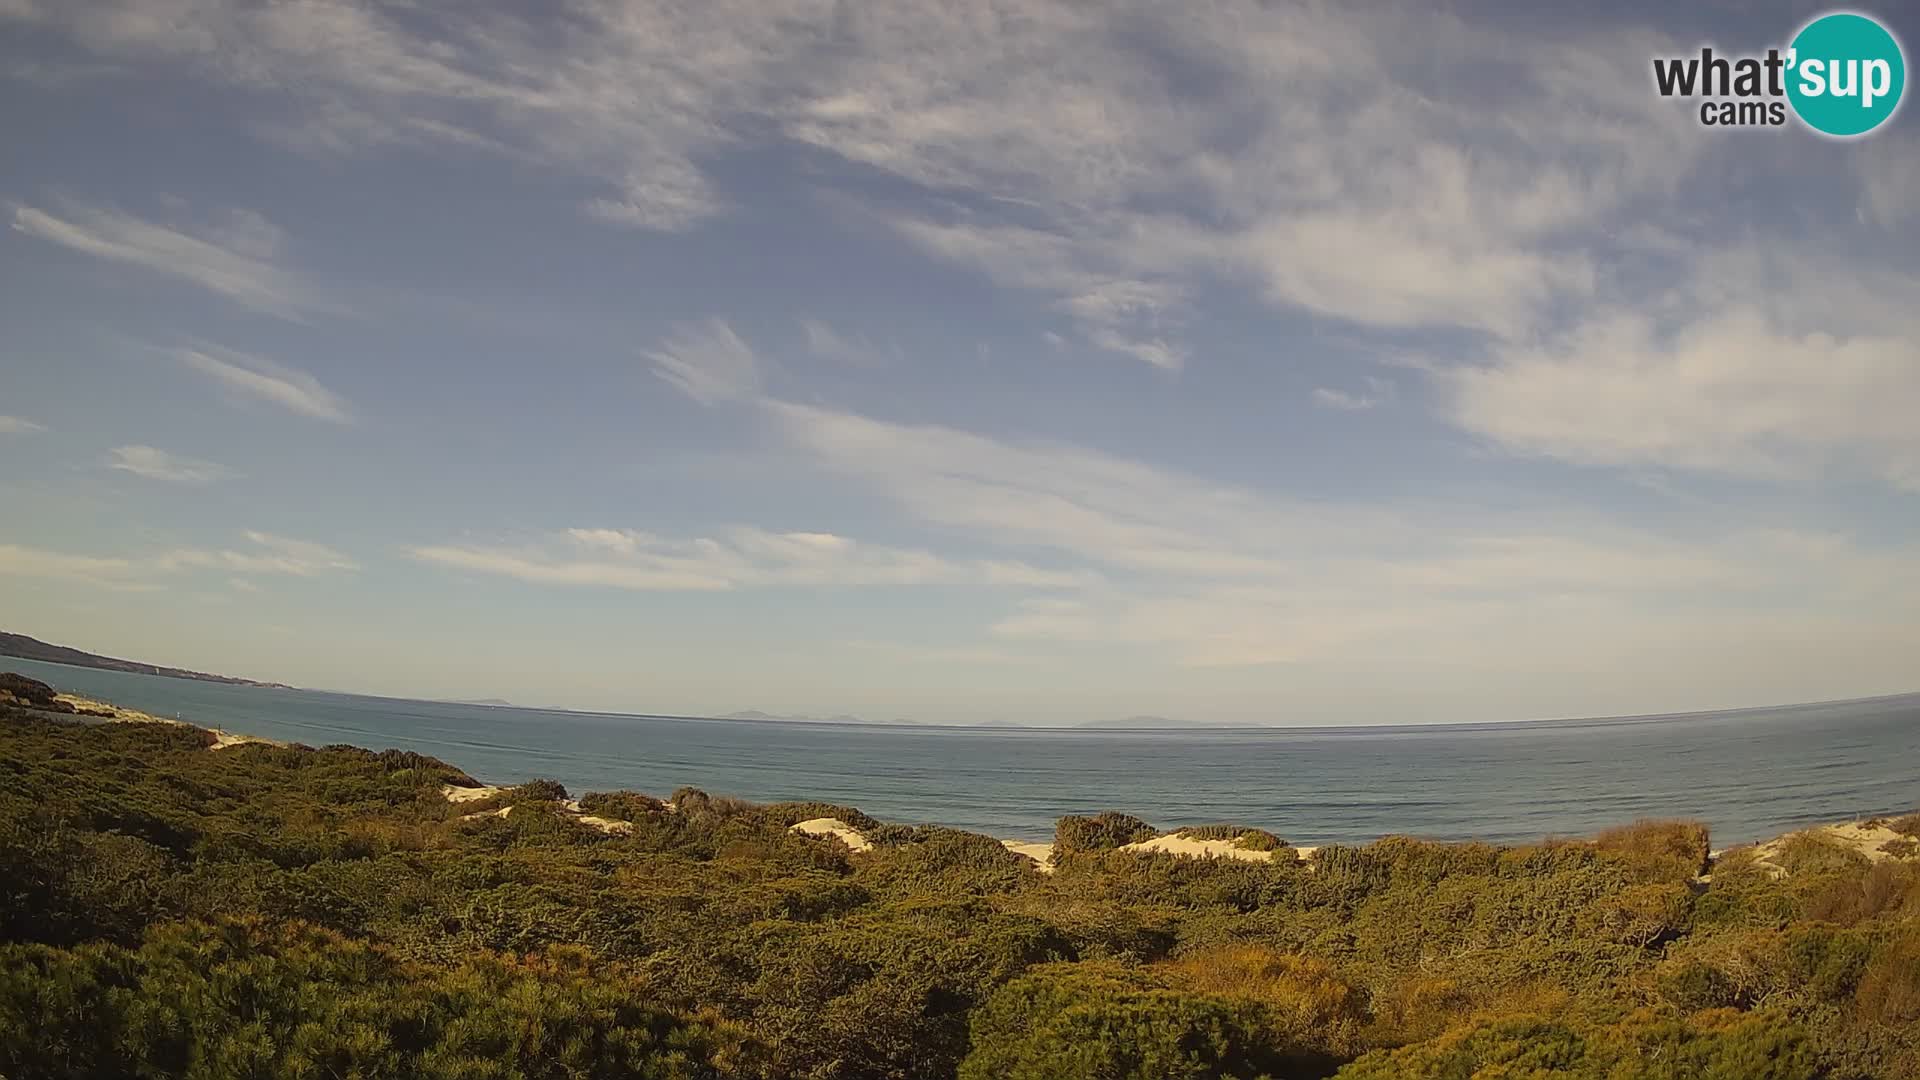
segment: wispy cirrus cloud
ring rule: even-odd
[[[840,163],[810,180],[828,190],[858,175],[883,174],[920,194],[877,213],[912,243],[938,258],[970,266],[1060,312],[1089,345],[1173,371],[1192,358],[1183,336],[1202,287],[1232,281],[1275,305],[1366,326],[1459,328],[1514,339],[1548,322],[1555,305],[1593,292],[1595,268],[1576,232],[1608,223],[1639,197],[1672,184],[1704,150],[1691,119],[1644,94],[1644,58],[1662,43],[1655,34],[1587,28],[1548,35],[1522,26],[1490,27],[1426,5],[1317,7],[1228,4],[1202,10],[1113,12],[1057,0],[1032,0],[989,10],[919,1],[880,13],[809,0],[769,17],[747,2],[590,4],[547,19],[467,8],[388,10],[314,2],[255,7],[232,0],[209,0],[160,20],[132,0],[18,0],[12,18],[71,38],[106,60],[165,60],[289,111],[326,143],[456,139],[591,177],[606,189],[582,204],[598,220],[653,230],[684,231],[732,207],[716,165],[771,131]],[[1514,90],[1492,109],[1474,76],[1496,66]]]
[[[242,549],[178,549],[161,553],[153,558],[154,565],[164,570],[189,569],[218,570],[241,575],[280,575],[300,577],[314,577],[336,572],[349,573],[359,570],[359,564],[348,556],[325,545],[250,529],[243,534],[250,546]]]
[[[884,368],[902,361],[902,355],[898,347],[882,347],[862,336],[843,334],[821,320],[807,319],[801,325],[808,349],[816,356],[859,368],[872,369]]]
[[[701,404],[709,404],[757,395],[762,387],[761,366],[752,348],[723,320],[712,319],[700,324],[686,324],[676,327],[672,335],[646,354],[657,376]]]
[[[508,577],[537,584],[597,587],[647,591],[705,591],[777,586],[844,587],[964,585],[1064,588],[1086,583],[1088,575],[1042,569],[1017,561],[951,560],[926,551],[863,543],[837,534],[814,532],[777,532],[753,528],[735,528],[719,536],[676,539],[639,531],[604,528],[575,528],[526,545],[452,544],[414,546],[409,552],[417,559],[461,570]]]
[[[216,548],[174,547],[121,555],[91,555],[18,545],[0,545],[0,575],[71,582],[121,590],[147,591],[164,587],[166,583],[192,573],[227,575],[232,588],[249,589],[253,578],[265,576],[317,577],[358,571],[360,565],[348,556],[325,545],[254,530],[244,532],[245,546]]]
[[[0,434],[14,435],[39,433],[47,430],[43,424],[17,416],[7,415],[0,415]]]
[[[305,312],[327,306],[303,279],[275,263],[284,239],[280,229],[253,211],[231,211],[225,218],[190,231],[154,222],[115,209],[71,203],[54,212],[20,204],[13,208],[12,227],[15,231],[90,256],[134,266],[191,283],[253,309],[287,318],[298,318]]]
[[[156,587],[136,579],[137,563],[126,558],[80,555],[13,544],[0,544],[0,575],[37,580],[71,582],[104,588],[129,590],[148,589]]]
[[[172,350],[173,354],[191,370],[211,379],[225,391],[238,397],[267,403],[302,416],[343,424],[353,423],[353,416],[345,400],[327,388],[311,375],[263,357],[207,345]]]
[[[1393,384],[1388,380],[1375,376],[1368,376],[1363,379],[1365,389],[1356,391],[1332,387],[1318,387],[1311,393],[1311,400],[1317,407],[1342,411],[1365,411],[1375,408],[1391,399],[1394,393]]]
[[[176,454],[146,445],[129,445],[112,449],[106,458],[105,467],[149,479],[184,485],[201,486],[236,476],[235,471],[218,463]]]
[[[1827,475],[1867,475],[1912,492],[1920,487],[1920,320],[1908,298],[1920,292],[1920,277],[1888,269],[1862,278],[1831,259],[1735,246],[1705,254],[1699,279],[1681,286],[1667,309],[1612,306],[1593,310],[1563,335],[1495,350],[1488,362],[1444,368],[1434,374],[1450,421],[1508,451],[1592,466],[1669,468],[1803,483]]]
[[[1087,571],[1088,583],[1064,596],[1021,600],[991,630],[1003,638],[1145,648],[1197,667],[1385,659],[1432,648],[1432,642],[1474,627],[1475,664],[1497,651],[1526,656],[1542,644],[1530,639],[1530,620],[1551,615],[1566,636],[1543,661],[1565,664],[1584,646],[1601,656],[1635,648],[1633,635],[1653,632],[1670,619],[1731,622],[1735,613],[1821,613],[1835,625],[1888,626],[1919,615],[1920,548],[1878,544],[1841,533],[1728,523],[1673,535],[1559,507],[1529,513],[1411,502],[1382,505],[1318,502],[1209,482],[1201,477],[1080,447],[1045,442],[1019,443],[934,425],[904,425],[814,405],[762,400],[763,413],[794,449],[826,468],[863,482],[910,518],[998,549],[1049,551],[1058,565]]]

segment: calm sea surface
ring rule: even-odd
[[[558,779],[574,792],[628,788],[663,795],[684,784],[756,800],[808,799],[850,804],[884,820],[949,825],[1009,838],[1046,838],[1057,816],[1119,808],[1162,827],[1227,821],[1266,828],[1296,843],[1361,842],[1395,831],[1439,839],[1527,840],[1585,833],[1645,816],[1686,816],[1710,822],[1716,846],[1768,837],[1800,825],[1920,807],[1920,694],[1864,701],[1655,718],[1353,729],[1115,731],[797,724],[585,714],[229,686],[0,658],[0,670],[16,670],[72,692],[208,726],[285,741],[412,749],[444,759],[488,783],[510,784],[537,777]]]

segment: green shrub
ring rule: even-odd
[[[1309,1058],[1277,1042],[1256,1002],[1239,1002],[1167,988],[1149,975],[1107,965],[1055,965],[1012,981],[976,1009],[971,1026],[972,1051],[960,1065],[960,1080],[1201,1080],[1296,1074]]]
[[[1110,850],[1155,838],[1159,833],[1140,818],[1113,811],[1107,811],[1093,817],[1066,816],[1057,820],[1054,847],[1056,859],[1075,853]]]
[[[584,814],[616,820],[633,822],[645,820],[651,816],[665,812],[665,803],[660,799],[637,792],[624,791],[588,793],[580,797],[579,806]]]
[[[558,782],[548,779],[534,779],[510,789],[511,800],[515,803],[556,802],[567,800],[569,796],[566,788]]]
[[[1554,1078],[1564,1080],[1811,1080],[1820,1074],[1804,1031],[1780,1017],[1708,1015],[1693,1024],[1642,1012],[1613,1023],[1575,1019],[1523,1018],[1488,1020],[1400,1050],[1370,1054],[1336,1073],[1339,1080],[1427,1080],[1431,1078]]]
[[[1176,835],[1202,841],[1217,840],[1234,840],[1241,849],[1256,851],[1274,851],[1288,846],[1286,842],[1271,832],[1227,824],[1182,827],[1174,831]]]
[[[1809,875],[1829,873],[1862,871],[1870,865],[1867,857],[1850,845],[1831,837],[1815,832],[1802,832],[1790,836],[1781,841],[1771,860],[1790,875]]]
[[[1606,830],[1595,836],[1595,848],[1604,857],[1624,865],[1637,881],[1687,881],[1707,871],[1710,846],[1708,829],[1698,822],[1642,820],[1631,825]]]

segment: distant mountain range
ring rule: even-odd
[[[1147,715],[1137,715],[1122,718],[1088,721],[1077,726],[1085,728],[1139,729],[1177,728],[1195,726],[1189,722],[1180,721],[1161,716]]]
[[[73,666],[232,685],[239,685],[281,689],[293,689],[285,684],[265,682],[137,662],[94,654],[64,646],[54,645],[20,634],[0,632],[0,657],[11,657]]]
[[[918,722],[906,719],[896,719],[888,721],[868,721],[855,716],[844,714],[824,718],[801,715],[774,714],[754,709],[748,709],[727,714],[719,719],[736,720],[769,721],[803,723],[860,725],[887,724],[912,725]]]

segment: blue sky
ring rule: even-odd
[[[1551,16],[1532,5],[1186,5],[573,2],[557,5],[200,0],[0,0],[0,498],[0,625],[98,652],[339,689],[665,712],[767,711],[946,721],[1065,722],[1146,713],[1217,723],[1387,723],[1669,711],[1915,690],[1920,643],[1920,139],[1910,107],[1869,138],[1837,143],[1796,128],[1717,132],[1651,90],[1651,57],[1780,45],[1819,6],[1650,4]]]

